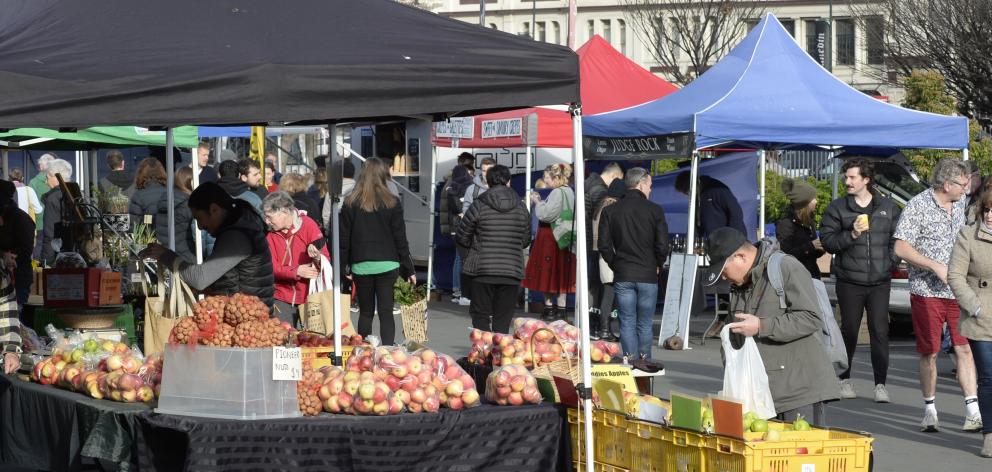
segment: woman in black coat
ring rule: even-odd
[[[166,172],[161,163],[156,158],[145,158],[140,162],[136,172],[134,190],[129,209],[132,228],[145,222],[145,215],[151,215],[153,224],[158,212],[159,205],[166,195]],[[152,225],[148,225],[151,229],[155,229]],[[165,241],[166,246],[169,241]]]
[[[175,253],[186,263],[196,263],[194,221],[191,211],[188,205],[189,196],[192,192],[192,170],[188,167],[183,167],[176,172],[174,196],[175,244]],[[159,204],[155,221],[156,239],[165,246],[169,244],[168,223],[168,204],[167,199],[163,197]]]
[[[782,251],[793,256],[801,262],[815,279],[820,279],[821,275],[817,260],[825,252],[814,227],[814,215],[817,203],[815,188],[805,182],[788,179],[782,182],[782,191],[792,204],[787,215],[776,223],[776,236]]]

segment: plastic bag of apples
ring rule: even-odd
[[[516,406],[526,404],[539,404],[542,398],[537,386],[536,379],[523,365],[507,365],[496,369],[487,377],[486,394],[486,401],[503,406],[509,405]]]

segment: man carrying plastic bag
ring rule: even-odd
[[[809,418],[818,426],[826,426],[824,402],[839,399],[839,388],[828,355],[815,335],[823,326],[809,272],[793,257],[786,255],[781,264],[787,307],[781,308],[779,297],[769,282],[766,268],[770,255],[777,251],[773,242],[763,241],[752,245],[739,230],[723,227],[710,234],[706,249],[711,264],[703,275],[704,284],[710,286],[723,278],[731,283],[732,291],[730,307],[737,321],[726,326],[731,331],[730,341],[734,350],[743,347],[746,337],[752,337],[762,360],[777,417],[782,420],[791,422],[799,415]],[[727,375],[741,374],[727,371]]]

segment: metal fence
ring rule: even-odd
[[[793,178],[799,178],[812,177],[818,179],[833,178],[833,164],[831,160],[831,152],[826,150],[818,151],[794,150],[767,153],[767,169],[772,170],[781,175]]]

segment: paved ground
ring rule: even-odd
[[[950,376],[951,362],[947,357],[941,357],[937,402],[943,432],[932,434],[919,433],[918,426],[923,408],[917,377],[917,358],[911,337],[903,336],[892,342],[888,387],[893,404],[877,404],[872,401],[871,369],[867,346],[859,348],[855,360],[855,385],[860,398],[831,403],[828,409],[828,417],[832,426],[870,432],[875,438],[875,472],[940,471],[992,471],[992,460],[978,457],[982,438],[981,434],[966,434],[959,431],[963,422],[964,405],[956,380]],[[715,393],[722,388],[722,370],[718,340],[709,340],[702,346],[697,335],[705,329],[708,320],[693,320],[694,337],[690,341],[691,350],[677,352],[655,349],[654,356],[666,364],[667,376],[656,381],[654,389],[661,396],[666,396],[672,390],[699,395]],[[460,307],[447,301],[431,303],[429,329],[432,347],[455,356],[465,355],[468,349],[467,328],[471,324],[466,307]]]

